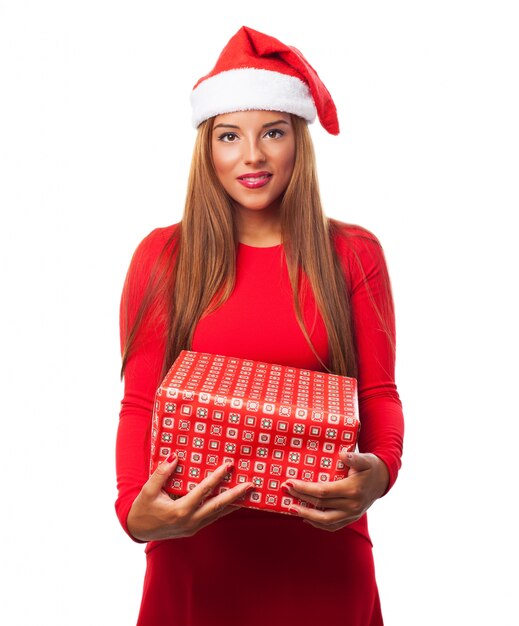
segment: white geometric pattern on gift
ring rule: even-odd
[[[280,492],[280,485],[285,479],[296,478],[309,481],[334,481],[345,477],[347,469],[337,456],[342,449],[354,450],[359,429],[356,380],[347,377],[254,361],[183,350],[157,390],[152,420],[150,474],[172,451],[178,454],[179,462],[175,473],[166,486],[168,493],[177,497],[185,494],[223,462],[235,463],[235,470],[226,476],[220,492],[239,483],[252,481],[256,489],[239,502],[243,506],[286,513],[291,504],[302,502]]]

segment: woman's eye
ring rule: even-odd
[[[234,133],[225,133],[219,136],[219,140],[225,142],[232,142],[236,140],[238,136]]]
[[[284,132],[278,129],[270,129],[266,134],[267,137],[273,139],[279,138],[280,137],[284,135]]]

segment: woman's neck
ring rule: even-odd
[[[257,211],[237,208],[235,214],[237,232],[239,241],[245,244],[258,247],[270,247],[281,243],[281,225],[279,209],[272,210],[264,209]]]

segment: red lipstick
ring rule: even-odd
[[[248,189],[254,189],[262,187],[267,184],[270,180],[272,176],[271,172],[263,171],[255,172],[247,173],[237,177],[238,182]]]

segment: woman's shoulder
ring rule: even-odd
[[[143,285],[147,284],[152,274],[164,267],[169,265],[169,256],[168,251],[171,251],[179,231],[179,223],[174,225],[163,227],[158,227],[149,232],[140,242],[134,250],[130,263],[127,276],[127,282]]]
[[[361,226],[354,224],[345,223],[331,218],[329,221],[332,240],[336,249],[340,256],[346,255],[357,254],[371,250],[375,252],[381,249],[381,245],[379,239],[369,230]]]
[[[174,224],[169,226],[153,228],[140,242],[135,249],[132,260],[133,262],[153,264],[160,256],[163,251],[172,244],[179,232],[179,224]]]
[[[137,250],[146,250],[150,252],[154,250],[162,250],[166,244],[172,240],[178,233],[180,224],[175,224],[163,227],[157,227],[152,230],[142,239],[137,247]]]
[[[334,220],[329,222],[335,251],[345,274],[348,283],[353,291],[371,277],[382,276],[386,282],[388,281],[385,255],[379,239],[370,230],[357,225],[347,224]]]

